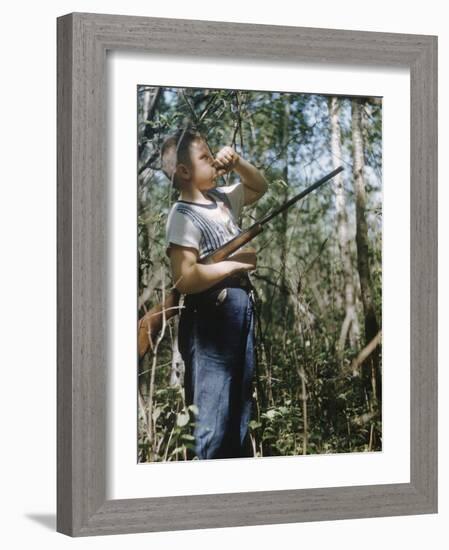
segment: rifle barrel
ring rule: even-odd
[[[257,222],[258,224],[263,225],[267,223],[274,217],[297,201],[303,198],[317,188],[326,182],[331,179],[343,170],[342,165],[307,188],[297,195],[293,197],[262,219]]]
[[[274,217],[294,203],[307,195],[343,170],[342,165],[319,180],[307,188],[297,195],[293,197],[265,217],[261,220],[257,221],[251,226],[240,234],[234,237],[226,243],[222,245],[216,250],[212,252],[197,262],[204,264],[215,263],[224,259],[249,241],[263,230],[263,225],[267,223]],[[245,238],[249,234],[253,235],[249,238]]]

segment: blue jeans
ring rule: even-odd
[[[184,378],[186,405],[195,404],[198,409],[194,432],[196,454],[199,459],[226,458],[252,456],[248,432],[248,424],[251,416],[252,382],[254,367],[254,301],[251,293],[241,288],[226,288],[203,293],[200,300],[197,295],[187,295],[180,318],[178,338],[179,348],[185,364],[185,374]]]

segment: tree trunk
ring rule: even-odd
[[[355,98],[352,102],[352,129],[353,151],[353,176],[355,188],[356,208],[356,236],[358,267],[365,324],[365,345],[372,341],[379,332],[379,328],[374,306],[369,259],[369,251],[368,230],[366,218],[366,198],[364,176],[364,151],[362,129],[362,100]],[[379,355],[379,348],[375,348],[369,359],[371,366],[371,380],[373,396],[380,402],[381,390]]]
[[[145,125],[142,130],[139,128],[142,143],[139,148],[138,169],[139,178],[145,181],[145,176],[144,172],[148,172],[148,165],[156,159],[159,152],[154,150],[153,141],[153,129],[151,125]],[[161,87],[156,87],[154,88],[149,88],[143,92],[143,115],[142,120],[148,122],[152,120],[158,103],[161,97]]]
[[[337,228],[337,233],[341,259],[344,279],[344,293],[345,317],[341,327],[340,336],[337,349],[340,357],[343,353],[346,340],[348,334],[351,347],[356,347],[358,343],[360,331],[355,306],[355,292],[353,278],[353,273],[349,241],[349,236],[346,199],[343,183],[342,172],[333,178],[336,208]],[[329,100],[329,106],[331,129],[331,149],[334,168],[338,166],[342,157],[341,135],[340,122],[340,105],[338,97],[331,97]]]
[[[281,263],[280,268],[280,285],[281,297],[280,295],[282,318],[286,323],[287,315],[288,296],[287,271],[287,253],[288,237],[287,239],[289,209],[285,209],[281,215],[281,234],[280,259]],[[285,100],[282,129],[282,149],[285,155],[285,161],[283,171],[283,181],[287,184],[284,188],[284,193],[283,202],[287,201],[289,193],[288,180],[289,176],[288,163],[288,151],[289,129],[290,106],[289,97]]]

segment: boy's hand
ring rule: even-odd
[[[234,261],[239,263],[239,271],[251,271],[256,269],[257,265],[257,261],[256,250],[251,247],[244,247],[228,257],[228,260]]]
[[[214,164],[217,170],[217,175],[219,176],[223,175],[236,167],[240,159],[239,155],[233,148],[229,146],[225,146],[218,152],[215,159]]]

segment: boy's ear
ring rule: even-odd
[[[178,163],[176,170],[176,173],[179,178],[188,180],[191,176],[191,171],[189,167],[182,163]]]

